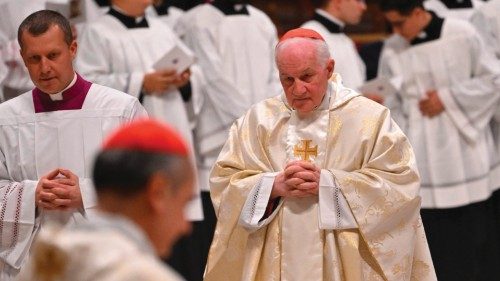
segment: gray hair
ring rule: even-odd
[[[316,56],[318,63],[322,64],[326,64],[331,57],[331,55],[328,46],[325,41],[317,39],[308,38],[302,37],[296,37],[288,39],[278,43],[275,49],[275,60],[277,64],[278,55],[282,50],[283,49],[289,45],[292,44],[303,41],[307,41],[312,42],[315,46],[316,52]]]

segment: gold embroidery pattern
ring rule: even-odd
[[[425,277],[429,275],[430,271],[430,266],[426,263],[420,260],[415,260],[413,263],[412,268],[411,281],[416,281],[424,279]]]
[[[369,118],[367,117],[362,120],[363,125],[362,132],[368,139],[371,139],[375,134],[377,130],[379,121],[378,118]]]
[[[411,270],[411,257],[408,255],[406,255],[400,263],[396,264],[392,267],[392,273],[396,278],[397,276],[397,280],[407,280],[407,278],[405,278],[405,275],[409,273]]]
[[[308,161],[312,160],[309,158],[312,156],[317,156],[317,146],[316,144],[313,148],[309,146],[312,141],[313,140],[301,140],[302,146],[301,148],[298,143],[296,146],[295,144],[294,149],[294,155],[295,157],[299,157],[303,160]]]

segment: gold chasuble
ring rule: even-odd
[[[269,99],[255,105],[232,126],[229,137],[211,174],[211,194],[218,221],[208,259],[205,277],[205,281],[301,281],[384,280],[399,281],[436,280],[433,266],[420,216],[419,178],[412,149],[406,137],[392,120],[388,109],[359,95],[341,84],[339,77],[334,77],[321,106],[305,118],[301,118],[288,106],[284,95]],[[321,229],[322,220],[336,220],[341,218],[324,218],[317,197],[280,199],[271,222],[252,232],[247,230],[238,224],[241,211],[249,193],[262,179],[264,174],[282,171],[287,162],[296,159],[311,161],[318,167],[332,174],[336,186],[320,186],[320,195],[324,188],[329,188],[333,201],[341,195],[345,198],[359,228],[343,229]]]

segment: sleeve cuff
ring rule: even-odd
[[[126,92],[131,95],[137,98],[139,98],[140,95],[142,91],[144,77],[145,73],[139,72],[134,72],[130,75],[129,79],[129,83],[127,88],[126,86]]]
[[[342,193],[338,184],[333,174],[329,170],[321,169],[319,188],[319,229],[346,229],[359,228],[347,201]]]
[[[450,90],[448,89],[439,89],[438,94],[441,100],[445,107],[445,113],[449,115],[450,118],[453,122],[457,128],[468,141],[474,142],[478,136],[478,131],[472,125],[472,124],[467,117],[460,108],[460,107],[455,101]]]
[[[246,229],[252,232],[268,224],[274,217],[279,209],[279,207],[274,208],[274,211],[266,218],[262,220],[262,219],[266,212],[275,178],[278,173],[268,173],[264,174],[259,182],[251,190],[244,205],[240,215],[239,224]]]
[[[83,206],[83,214],[81,215],[86,215],[88,210],[90,209],[94,209],[96,207],[97,203],[97,198],[95,189],[90,179],[82,179],[84,180],[80,180],[80,190],[82,198]]]

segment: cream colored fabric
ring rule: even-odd
[[[327,169],[335,176],[359,226],[356,230],[320,230],[318,226],[317,198],[299,199],[285,199],[273,221],[251,234],[237,224],[243,205],[251,188],[259,181],[264,173],[281,171],[287,161],[286,144],[289,124],[292,111],[287,106],[282,95],[257,104],[232,126],[229,137],[211,174],[211,194],[218,220],[213,243],[208,258],[205,280],[263,281],[284,280],[288,281],[305,280],[437,280],[435,275],[419,213],[420,200],[418,196],[419,178],[415,165],[415,158],[408,140],[390,117],[389,111],[384,107],[360,96],[339,84],[339,78],[335,78],[331,86],[334,90],[330,103],[324,163],[320,168]],[[295,220],[290,220],[289,213],[294,213]]]
[[[146,235],[139,227],[126,218],[97,215],[93,220],[74,228],[64,228],[59,226],[51,225],[40,232],[34,245],[29,261],[18,276],[18,281],[136,281],[184,281],[181,277],[157,258],[151,244]]]

